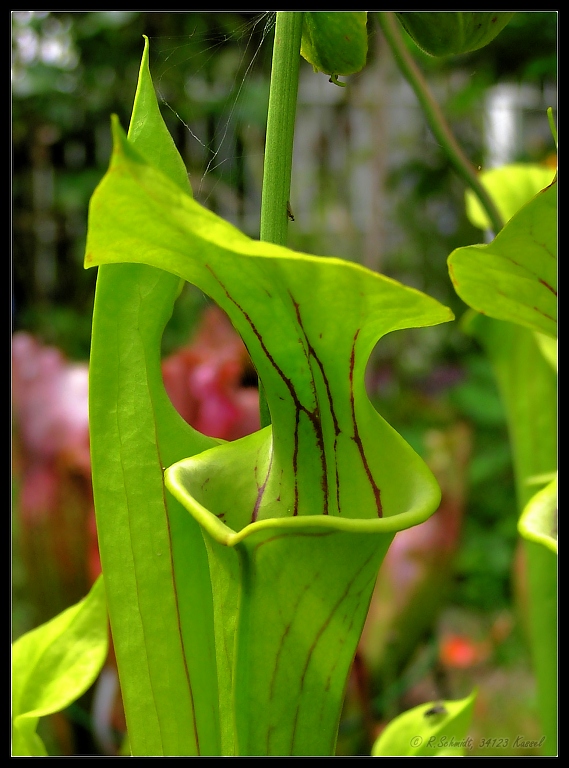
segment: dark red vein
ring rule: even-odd
[[[164,482],[162,474],[162,491],[164,511],[169,543],[170,565],[170,572],[172,576],[172,587],[174,595],[175,611],[184,668],[184,672],[188,688],[192,712],[192,722],[197,754],[200,754],[199,732],[197,726],[194,694],[187,659],[187,651],[185,647],[183,630],[181,625],[180,608],[175,572],[172,539],[169,514]],[[156,445],[161,468],[162,465],[160,451],[156,434]]]
[[[539,278],[539,282],[550,291],[557,297],[557,291],[543,279]]]
[[[269,351],[259,331],[248,314],[235,299],[231,296],[223,283],[208,264],[204,265],[221,287],[229,301],[238,309],[256,337],[266,357],[287,388],[294,404],[296,412],[295,417],[294,450],[293,469],[295,480],[295,502],[293,515],[298,514],[298,490],[297,467],[298,445],[299,436],[298,427],[300,411],[308,411],[299,400],[291,380],[285,374],[276,362]]]
[[[320,452],[323,471],[321,484],[323,492],[324,502],[323,514],[328,514],[328,479],[321,421],[317,402],[315,410],[311,410],[300,402],[291,380],[278,365],[269,351],[260,333],[249,315],[239,303],[231,296],[223,283],[210,266],[205,266],[222,288],[226,296],[242,315],[256,337],[266,357],[287,388],[295,407],[295,429],[294,436],[293,469],[295,480],[294,503],[293,516],[298,515],[298,474],[299,432],[300,412],[305,413],[311,423]],[[309,365],[312,375],[311,385],[316,400],[316,394],[312,370],[309,360]]]
[[[331,414],[332,416],[334,427],[334,431],[336,438],[340,433],[340,429],[334,406],[334,402],[331,393],[329,381],[323,365],[308,337],[306,333],[300,313],[300,308],[289,290],[289,294],[293,303],[298,323],[302,331],[309,353],[314,359],[319,367],[326,390]]]
[[[354,337],[350,359],[349,384],[350,382],[350,400],[354,433],[352,437],[358,448],[366,474],[370,483],[375,499],[378,517],[382,517],[382,506],[380,490],[375,481],[371,472],[360,436],[357,424],[355,410],[353,382],[353,376],[355,361],[355,349],[356,341],[361,329],[358,329]]]
[[[311,343],[304,327],[298,303],[289,290],[289,295],[293,303],[298,324],[305,341],[300,340],[311,372],[311,384],[316,404],[314,415],[317,422],[313,422],[317,441],[321,451],[322,473],[322,480],[321,485],[324,497],[324,514],[329,514],[329,493],[327,456],[321,419],[312,361],[314,359],[319,368],[326,390],[329,409],[333,421],[335,437],[333,451],[334,465],[334,482],[336,489],[336,497],[338,512],[340,512],[339,493],[339,479],[336,455],[337,438],[341,431],[335,411],[329,381],[322,362]]]
[[[271,470],[274,456],[273,446],[271,443],[271,451],[269,463],[266,476],[264,481],[262,485],[258,487],[257,496],[252,515],[252,522],[255,522],[257,519],[258,513],[263,496],[267,485]]]
[[[302,692],[306,674],[316,647],[325,631],[329,626],[333,617],[348,595],[355,582],[365,568],[375,555],[375,552],[372,552],[348,582],[345,589],[333,606],[326,619],[317,632],[311,645],[307,652],[307,656],[300,678],[300,692]],[[291,754],[294,754],[294,745],[300,707],[300,700],[295,711],[293,726],[291,736]],[[361,587],[355,594],[361,594],[365,587]]]

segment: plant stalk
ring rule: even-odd
[[[266,136],[261,210],[260,239],[280,245],[287,245],[288,223],[287,204],[289,199],[292,164],[293,146],[300,61],[300,50],[303,20],[303,11],[278,11],[276,18]]]
[[[555,123],[553,116],[553,111],[550,106],[547,110],[547,115],[550,128],[554,142],[556,151],[557,151],[558,147],[558,142],[557,131]]]
[[[407,49],[400,31],[398,22],[394,12],[386,11],[377,13],[378,21],[401,72],[413,89],[422,108],[430,128],[437,141],[441,144],[459,177],[471,188],[489,217],[494,235],[502,229],[504,223],[500,214],[489,194],[481,183],[475,169],[456,140],[438,104],[432,94],[425,78]]]
[[[286,246],[288,235],[288,217],[293,148],[300,61],[300,51],[303,21],[303,11],[278,11],[276,17],[265,147],[260,226],[260,240]],[[261,382],[259,382],[260,418],[262,428],[272,422]]]

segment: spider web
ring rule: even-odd
[[[164,108],[163,113],[188,169],[195,197],[203,204],[242,226],[245,187],[258,186],[262,161],[271,54],[270,36],[275,25],[275,11],[251,15],[241,21],[232,13],[201,13],[190,35],[149,37],[151,48],[151,68],[159,102]],[[230,22],[237,21],[231,29]]]

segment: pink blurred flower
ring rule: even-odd
[[[90,463],[88,433],[88,369],[85,363],[69,363],[60,351],[52,347],[46,347],[29,334],[20,332],[14,334],[12,346],[12,396],[14,420],[17,424],[21,443],[27,455],[34,461],[63,460],[83,473],[90,474]]]
[[[12,393],[14,436],[14,473],[18,491],[18,520],[21,552],[28,577],[28,584],[38,621],[46,620],[83,597],[96,573],[90,573],[86,565],[89,551],[96,550],[96,540],[88,523],[94,515],[91,484],[88,425],[88,370],[86,364],[71,363],[56,349],[44,346],[30,334],[19,332],[14,335],[12,345]]]
[[[257,387],[244,387],[242,381],[251,363],[245,346],[220,308],[211,305],[204,313],[200,327],[192,342],[164,360],[162,365],[165,388],[173,404],[185,420],[199,431],[210,436],[230,440],[238,439],[259,429],[259,404]]]

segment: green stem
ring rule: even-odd
[[[273,54],[266,136],[261,212],[260,239],[280,245],[286,245],[288,229],[287,203],[289,199],[299,70],[300,66],[300,50],[303,20],[303,12],[295,11],[277,11]]]
[[[300,51],[303,21],[303,11],[279,11],[276,17],[265,148],[260,227],[260,239],[279,245],[286,245],[288,234],[288,203],[290,194],[294,133],[300,62]],[[271,421],[265,395],[261,383],[259,383],[261,427],[267,426]]]
[[[557,128],[556,130],[555,122],[553,116],[553,111],[550,106],[547,110],[547,115],[551,132],[555,145],[556,150],[558,149]]]
[[[475,169],[466,156],[454,136],[438,104],[434,98],[424,77],[406,47],[394,12],[378,12],[377,15],[380,26],[402,73],[413,89],[422,108],[430,128],[437,141],[441,144],[459,177],[471,188],[490,219],[494,235],[502,229],[504,223],[501,216],[487,191],[481,183]]]

